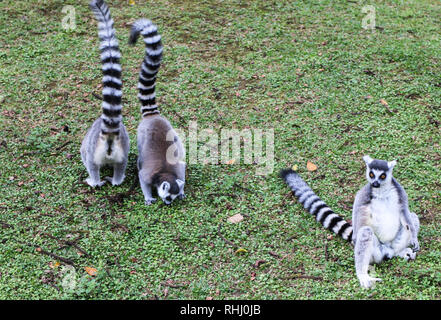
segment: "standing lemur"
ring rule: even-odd
[[[129,145],[129,138],[125,127],[122,122],[121,107],[122,88],[121,75],[121,67],[119,61],[121,56],[118,45],[113,26],[114,23],[110,15],[110,11],[106,3],[101,0],[94,0],[90,2],[90,7],[94,14],[98,22],[98,34],[100,41],[100,46],[103,76],[103,90],[102,115],[96,120],[88,131],[82,142],[81,153],[82,160],[89,174],[89,178],[85,180],[91,187],[102,186],[105,182],[105,180],[109,181],[114,185],[118,185],[122,183],[125,177],[125,171],[128,159]],[[113,178],[107,176],[103,182],[100,178],[100,167],[107,164],[113,166]]]
[[[407,194],[403,188],[392,175],[392,171],[397,161],[388,161],[373,159],[368,156],[363,156],[366,166],[366,176],[368,183],[357,192],[353,206],[352,219],[353,227],[341,217],[333,212],[311,189],[296,172],[290,169],[280,171],[281,175],[301,204],[321,223],[326,227],[354,244],[354,251],[356,274],[362,287],[368,288],[381,279],[370,277],[368,273],[368,266],[373,263],[380,263],[395,256],[401,257],[407,260],[415,259],[416,252],[420,249],[417,236],[419,231],[419,220],[416,214],[409,211]]]
[[[156,201],[152,194],[152,186],[156,187],[158,195],[168,205],[177,197],[184,198],[185,172],[186,164],[182,161],[185,157],[185,152],[181,141],[168,120],[161,116],[155,98],[155,81],[161,62],[163,46],[156,26],[150,20],[140,19],[133,23],[128,44],[135,45],[140,33],[143,37],[145,44],[145,56],[141,66],[138,85],[138,97],[141,103],[142,119],[137,129],[138,159],[139,180],[145,199],[145,204],[149,205]]]

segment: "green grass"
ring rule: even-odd
[[[100,113],[100,102],[91,93],[100,93],[101,76],[96,25],[86,1],[0,1],[0,131],[1,192],[0,201],[0,299],[12,299],[218,299],[440,299],[441,272],[440,195],[441,50],[440,39],[441,2],[425,0],[401,1],[388,0],[375,3],[377,30],[362,30],[362,5],[356,1],[147,1],[138,0],[133,7],[122,1],[109,1],[123,57],[124,120],[132,142],[126,181],[120,186],[93,190],[77,181],[86,174],[79,155],[81,141],[92,122]],[[256,165],[215,165],[189,164],[185,199],[168,206],[159,203],[146,207],[136,177],[136,128],[141,118],[136,93],[137,76],[144,50],[142,43],[133,48],[127,45],[130,24],[139,17],[151,18],[159,27],[165,47],[157,88],[161,111],[176,127],[186,130],[190,121],[196,121],[201,129],[275,128],[275,169],[268,177],[255,175]],[[419,238],[422,249],[413,263],[395,259],[375,267],[375,273],[383,279],[373,290],[362,290],[356,278],[351,246],[322,228],[290,194],[276,172],[296,163],[302,176],[332,208],[350,220],[354,194],[365,182],[362,156],[366,154],[376,158],[399,161],[394,174],[407,191],[411,210],[418,214],[422,223]],[[63,290],[62,282],[67,273],[63,262],[41,252],[37,248],[74,261],[77,287]],[[76,30],[66,31],[61,26],[63,5],[70,3],[76,8]],[[244,220],[234,225],[225,219],[237,213],[244,214]],[[81,254],[71,245],[63,246],[65,240],[74,240],[88,255]],[[99,271],[95,277],[88,276],[83,267],[94,267]],[[319,169],[309,173],[304,166],[310,159]],[[388,109],[379,102],[380,98],[388,101]],[[247,252],[236,254],[238,247]]]

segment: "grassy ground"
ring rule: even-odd
[[[101,76],[96,25],[85,1],[0,1],[0,131],[1,192],[0,199],[0,298],[5,299],[205,299],[210,296],[216,299],[440,299],[441,273],[440,195],[441,49],[440,39],[441,1],[383,1],[376,3],[376,30],[362,30],[362,4],[352,1],[139,1],[133,7],[123,0],[109,2],[123,57],[124,118],[132,143],[126,181],[120,186],[93,190],[77,181],[86,174],[78,150],[88,127],[100,113],[100,102],[92,93],[100,94]],[[163,112],[175,126],[186,130],[190,121],[197,121],[199,127],[212,129],[275,128],[275,171],[266,177],[255,175],[256,166],[237,162],[230,165],[189,164],[185,200],[168,206],[158,203],[146,208],[136,177],[136,129],[140,116],[136,92],[137,75],[143,54],[143,45],[127,46],[129,26],[138,17],[148,17],[158,25],[165,41],[164,63],[160,70],[157,95]],[[353,195],[365,183],[363,154],[387,160],[398,159],[395,175],[409,195],[410,208],[421,217],[420,242],[422,249],[413,263],[394,259],[375,268],[375,273],[384,280],[371,290],[362,290],[356,280],[351,246],[327,232],[304,211],[277,176],[279,169],[297,164],[302,175],[330,206],[350,220]],[[70,3],[76,8],[76,29],[68,32],[61,27],[63,5]],[[227,218],[240,212],[245,218],[238,224],[227,223]],[[63,279],[73,274],[77,286],[63,287]],[[308,159],[319,167],[314,173],[305,170]],[[90,276],[84,267],[96,268],[98,274]],[[72,262],[74,271],[65,266]]]

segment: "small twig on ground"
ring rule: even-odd
[[[60,256],[48,251],[46,251],[37,246],[33,245],[29,245],[32,246],[37,247],[37,252],[41,253],[42,254],[50,256],[60,261],[73,266],[75,265],[73,261],[71,260]]]
[[[272,257],[279,258],[280,260],[281,256],[276,253],[272,251],[267,252],[270,254],[268,255],[274,256]]]
[[[37,150],[33,150],[35,151],[26,152],[19,156],[18,159],[20,159],[26,156],[30,156],[33,155],[38,154],[41,152]]]
[[[301,279],[308,279],[322,281],[323,279],[322,277],[318,276],[314,276],[299,274],[300,275],[295,275],[287,277],[281,278],[284,280]]]
[[[42,234],[52,239],[57,241],[58,243],[62,245],[58,250],[63,249],[70,246],[75,248],[76,249],[84,255],[88,257],[90,257],[90,256],[85,250],[78,246],[77,241],[81,239],[82,237],[82,235],[80,235],[76,238],[72,240],[65,240],[59,239],[47,233],[44,233]]]
[[[236,248],[239,246],[235,244],[231,241],[227,239],[221,234],[221,230],[222,224],[219,224],[217,232],[218,236],[225,242],[230,245]]]
[[[55,149],[58,151],[60,151],[61,150],[70,143],[72,142],[70,141],[68,141],[66,142],[60,146]]]
[[[103,97],[98,94],[97,94],[94,92],[92,92],[92,95],[96,98],[100,100],[103,100]]]

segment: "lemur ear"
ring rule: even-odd
[[[397,161],[395,160],[388,162],[388,166],[390,170],[391,169],[396,165]]]
[[[366,155],[364,156],[363,157],[364,162],[365,160],[366,165],[369,165],[373,160],[370,156]]]
[[[170,186],[169,182],[164,181],[163,183],[162,183],[160,188],[165,191],[168,191],[170,187]]]
[[[177,179],[176,182],[180,190],[181,190],[185,183],[185,182],[179,179]]]

